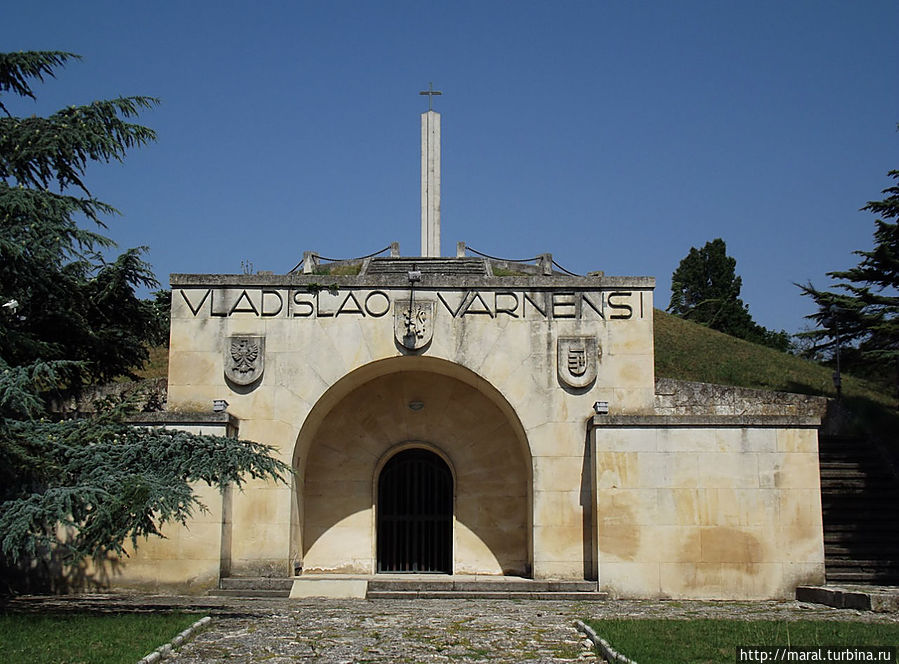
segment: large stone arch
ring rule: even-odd
[[[457,574],[529,574],[534,563],[531,536],[533,495],[531,454],[522,424],[507,400],[488,382],[470,370],[445,360],[416,356],[378,360],[349,373],[325,392],[310,412],[298,436],[293,459],[296,472],[296,511],[292,541],[305,573],[373,573],[375,568],[376,478],[384,459],[399,446],[421,447],[439,452],[455,471],[453,572]]]

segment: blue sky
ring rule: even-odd
[[[450,255],[459,240],[492,255],[521,259],[549,251],[569,271],[657,277],[656,304],[664,309],[670,296],[670,275],[690,248],[722,236],[743,280],[743,297],[759,324],[797,332],[812,307],[792,283],[828,284],[825,272],[854,265],[853,250],[870,248],[874,217],[857,209],[891,183],[885,172],[899,167],[899,4],[895,0],[706,2],[239,2],[19,2],[3,11],[0,40],[5,51],[59,49],[84,55],[38,89],[39,101],[13,104],[17,114],[46,113],[62,106],[123,94],[158,95],[163,103],[141,119],[158,132],[158,142],[131,153],[124,164],[91,168],[88,181],[96,195],[124,212],[110,221],[110,234],[123,248],[143,244],[161,282],[172,272],[238,273],[244,260],[258,269],[286,273],[308,249],[333,258],[364,255],[399,240],[403,255],[419,254],[419,115],[428,105],[418,93],[431,82],[444,93],[434,104],[442,114],[442,247]]]

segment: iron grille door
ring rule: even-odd
[[[377,568],[379,572],[409,572],[452,573],[452,515],[453,493],[452,475],[447,465],[438,455],[424,449],[412,449],[399,452],[386,463],[380,474],[378,487]]]

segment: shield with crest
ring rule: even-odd
[[[397,343],[409,350],[418,350],[430,343],[434,330],[435,302],[425,300],[421,301],[417,300],[413,301],[406,300],[404,301],[396,301],[394,307],[395,329],[395,336]]]
[[[596,379],[599,354],[596,336],[581,336],[579,337],[560,337],[557,342],[557,371],[560,381],[567,386],[574,388],[581,388],[589,386]]]
[[[224,350],[224,369],[225,377],[232,383],[242,386],[250,385],[261,379],[264,370],[265,348],[265,336],[232,336],[227,339]]]

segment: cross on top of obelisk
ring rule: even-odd
[[[420,95],[427,95],[429,104],[428,111],[432,111],[432,102],[433,96],[438,95],[436,96],[442,95],[442,92],[433,90],[432,82],[429,82],[429,89],[424,91],[419,92]]]

